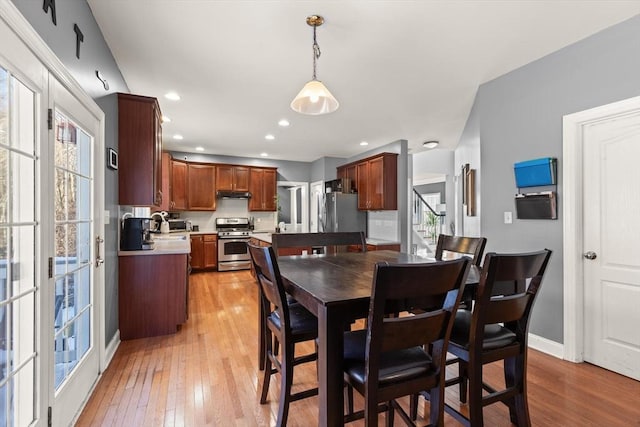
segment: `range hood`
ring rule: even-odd
[[[249,192],[240,191],[224,190],[218,190],[216,194],[217,199],[247,199],[251,198],[251,193]]]

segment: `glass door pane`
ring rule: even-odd
[[[28,426],[35,419],[36,385],[36,336],[38,332],[36,313],[36,297],[37,285],[35,267],[39,252],[36,247],[36,222],[35,199],[39,191],[36,180],[35,131],[36,94],[5,69],[0,68],[0,425]]]
[[[92,206],[91,152],[93,140],[91,136],[60,111],[55,111],[55,184],[54,188],[55,242],[54,272],[55,284],[54,315],[54,382],[56,391],[73,372],[92,345],[92,324],[93,314],[91,278]]]

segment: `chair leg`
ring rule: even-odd
[[[469,375],[468,362],[462,360],[458,360],[459,380],[460,380],[459,385],[459,399],[461,403],[467,403],[468,381]]]
[[[429,390],[430,414],[430,425],[440,427],[444,425],[444,384],[443,386]]]
[[[410,401],[409,414],[410,417],[413,421],[417,420],[417,416],[419,399],[419,394],[415,394],[410,396]]]
[[[277,426],[279,427],[287,425],[288,412],[291,399],[291,392],[293,376],[293,369],[294,347],[293,345],[287,345],[286,348],[282,348],[281,368],[280,372],[281,378],[281,388],[279,405]]]
[[[516,387],[520,392],[510,401],[506,404],[509,406],[511,422],[515,424],[519,427],[528,427],[531,425],[528,407],[526,380],[526,372],[525,359],[524,355],[519,355],[515,357],[505,359],[504,364],[505,384],[507,388]]]
[[[267,402],[267,396],[269,388],[270,383],[270,379],[273,372],[271,359],[267,356],[265,356],[265,361],[263,381],[261,394],[260,403],[263,404]]]
[[[386,427],[393,427],[394,423],[394,411],[395,411],[394,407],[394,403],[393,401],[389,401],[388,403],[387,401],[388,409],[385,416],[386,420]]]
[[[350,385],[346,384],[345,383],[344,396],[346,408],[345,407],[347,416],[348,415],[352,415],[354,412],[353,393],[353,389]]]
[[[265,345],[266,337],[266,331],[267,329],[265,317],[264,310],[262,303],[259,303],[259,323],[258,327],[259,331],[259,370],[265,370],[266,354],[266,343]]]
[[[467,368],[468,374],[468,385],[469,415],[470,425],[477,427],[483,427],[483,414],[482,395],[483,391],[482,382],[482,364],[477,362],[472,364],[480,366],[473,366],[471,370]],[[464,363],[468,366],[472,363]]]

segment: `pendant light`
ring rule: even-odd
[[[291,103],[291,108],[295,111],[303,114],[314,115],[319,115],[334,112],[339,106],[338,102],[321,81],[317,80],[316,75],[316,68],[317,60],[320,56],[321,52],[316,40],[316,28],[324,23],[324,17],[317,15],[313,15],[306,18],[307,24],[313,27],[313,73],[312,80],[306,83],[302,89]]]

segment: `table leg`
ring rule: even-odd
[[[340,426],[344,424],[343,393],[343,346],[344,322],[339,309],[323,306],[318,311],[319,344],[318,348],[319,396],[319,426]]]

